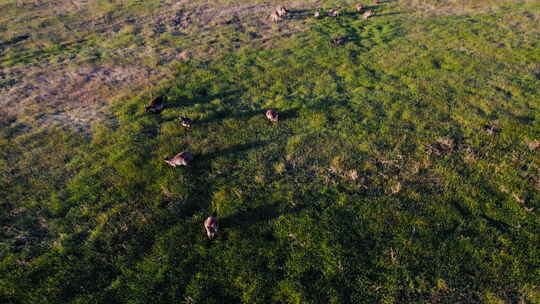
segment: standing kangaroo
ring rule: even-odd
[[[280,7],[276,10],[276,12],[279,17],[283,18],[287,16],[289,12],[289,10],[282,6]]]
[[[192,153],[188,152],[181,152],[176,155],[172,158],[163,160],[166,162],[170,165],[174,167],[179,166],[188,166],[194,158]]]
[[[204,227],[207,233],[207,236],[210,238],[208,239],[213,239],[213,238],[216,232],[217,234],[218,228],[217,220],[215,217],[209,216],[204,222]]]
[[[282,19],[281,18],[277,12],[273,12],[270,16],[270,18],[272,21],[277,23],[278,22]]]
[[[328,13],[329,16],[336,17],[340,15],[341,13],[340,9],[331,9]]]
[[[363,18],[366,19],[368,19],[370,17],[374,15],[374,14],[373,10],[368,10],[363,14]]]
[[[267,119],[271,121],[276,122],[278,121],[279,114],[275,111],[271,109],[270,109],[266,111],[265,115]]]

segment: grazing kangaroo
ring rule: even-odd
[[[346,40],[346,38],[342,37],[338,38],[336,38],[332,40],[334,44],[338,45],[343,44]]]
[[[275,111],[271,109],[270,109],[266,111],[266,118],[271,121],[276,122],[278,121],[278,117],[280,115]]]
[[[277,23],[278,22],[282,19],[277,12],[273,12],[270,16],[270,18],[272,21]]]
[[[190,128],[192,124],[192,120],[189,118],[181,116],[179,119],[180,120],[180,124],[185,127]]]
[[[329,16],[335,17],[339,16],[341,12],[340,9],[332,9],[328,12]]]
[[[164,108],[165,97],[163,96],[158,96],[151,101],[150,105],[146,106],[145,107],[145,112],[156,113],[160,113]]]
[[[314,13],[314,17],[318,19],[321,18],[321,13],[318,11],[317,11]]]
[[[367,11],[363,14],[363,18],[366,19],[367,19],[372,16],[374,15],[374,14],[373,10],[369,10]]]
[[[362,12],[364,8],[365,7],[361,4],[357,4],[356,7],[357,12]]]
[[[289,12],[289,10],[282,6],[277,8],[276,12],[279,17],[283,18],[287,16]]]
[[[163,160],[166,162],[170,165],[174,167],[179,166],[188,166],[192,161],[194,157],[192,153],[188,152],[181,152],[172,158]]]
[[[215,233],[219,232],[218,231],[218,227],[217,220],[215,217],[209,216],[204,222],[204,227],[207,233],[207,236],[211,239],[214,237]]]

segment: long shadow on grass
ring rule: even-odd
[[[144,98],[144,102],[143,107],[150,104],[152,99],[161,96],[165,96],[165,101],[163,104],[164,108],[162,110],[183,108],[192,106],[196,104],[205,104],[217,99],[227,102],[234,100],[239,94],[240,90],[233,90],[226,92],[222,92],[218,94],[208,94],[207,89],[200,89],[194,97],[188,98],[184,96],[169,96],[170,89],[166,92],[161,93],[154,95],[156,96],[152,95],[148,98]],[[142,111],[136,115],[136,118],[146,115],[153,114]]]
[[[241,120],[250,118],[259,115],[264,115],[264,112],[260,111],[246,111],[236,112],[230,108],[226,110],[218,111],[214,113],[208,117],[195,121],[195,124],[205,124],[210,123],[229,118],[233,118]]]
[[[295,20],[303,20],[308,19],[314,16],[316,9],[298,9],[296,10],[291,10],[288,18],[286,19]]]
[[[377,14],[373,17],[378,17],[387,16],[396,15],[405,14],[406,12],[401,11],[399,12],[393,12],[378,14]]]
[[[202,155],[197,157],[196,162],[199,165],[195,167],[197,170],[201,169],[205,170],[206,169],[210,169],[208,165],[212,159],[221,156],[225,156],[233,154],[237,155],[253,149],[262,147],[270,143],[270,141],[256,141],[251,143],[235,145],[231,147],[219,150]]]
[[[508,232],[511,227],[512,229],[512,226],[499,220],[494,219],[484,214],[478,214],[477,216],[486,220],[487,224],[492,227],[501,232]],[[453,206],[461,213],[464,218],[470,218],[475,217],[475,215],[465,207],[461,205],[458,201],[454,201]]]
[[[243,120],[251,118],[256,116],[265,117],[265,110],[240,111],[236,112],[231,109],[216,112],[210,116],[199,120],[195,120],[194,124],[206,124],[215,122],[220,120],[233,118],[234,119]],[[298,116],[298,110],[294,109],[283,111],[278,111],[280,121],[297,118]]]
[[[178,108],[188,107],[192,106],[196,104],[201,104],[208,103],[214,100],[219,99],[224,102],[232,101],[239,96],[240,90],[232,90],[225,92],[221,92],[218,94],[209,94],[205,89],[201,89],[193,98],[187,98],[179,96],[173,97],[169,97],[168,101],[165,105],[165,108],[173,109]]]
[[[256,141],[245,144],[234,145],[228,148],[216,150],[212,152],[200,155],[196,155],[192,165],[186,168],[173,168],[176,170],[180,170],[184,169],[190,180],[189,191],[187,198],[174,212],[170,214],[170,218],[171,224],[176,224],[179,213],[182,218],[189,218],[203,210],[209,210],[212,199],[214,183],[209,177],[209,174],[212,170],[212,159],[219,157],[228,156],[231,158],[237,158],[247,151],[265,146],[270,141]]]
[[[248,228],[261,222],[266,221],[272,220],[284,214],[294,214],[298,213],[306,207],[298,207],[285,212],[277,206],[273,205],[264,205],[257,207],[248,209],[248,210],[229,216],[220,219],[220,227],[225,229],[235,227],[242,227],[245,232]]]
[[[330,8],[321,8],[317,9],[309,9],[295,10],[291,12],[289,19],[298,20],[302,20],[313,17],[316,11],[320,11],[323,16],[320,20],[327,18],[337,18],[332,16],[328,16],[327,14]],[[364,12],[368,10],[372,10],[376,11],[382,8],[380,5],[374,5],[370,6],[365,6],[362,11],[350,11],[352,10],[344,11],[349,8],[342,8],[340,15],[342,17],[357,17],[363,15]],[[380,4],[389,3],[393,1],[386,1]]]

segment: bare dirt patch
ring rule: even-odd
[[[27,70],[11,72],[11,75],[17,77],[18,83],[8,89],[4,89],[0,97],[0,114],[16,117],[29,127],[36,128],[53,125],[68,125],[81,130],[87,130],[92,123],[98,121],[104,117],[104,110],[108,104],[108,100],[126,90],[138,87],[152,77],[153,72],[140,66],[89,66],[85,65],[61,68],[49,71],[45,69],[33,68],[29,74]]]

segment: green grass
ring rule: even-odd
[[[307,30],[275,42],[272,49],[241,47],[216,58],[175,65],[173,80],[144,95],[119,101],[114,108],[115,120],[99,125],[90,139],[56,129],[22,136],[16,121],[5,118],[1,123],[0,195],[2,231],[0,295],[8,303],[480,303],[538,303],[540,299],[540,166],[540,153],[528,147],[527,140],[540,139],[540,99],[538,29],[539,4],[509,5],[512,14],[502,11],[472,15],[413,18],[407,14],[380,16],[367,21],[351,16],[309,22]],[[169,168],[162,160],[184,150],[195,153],[194,165],[186,168]],[[157,93],[168,96],[167,108],[159,115],[144,114],[143,107]],[[209,242],[203,231],[202,221],[212,213],[219,218],[221,231],[216,239]],[[267,107],[280,111],[282,120],[275,125],[263,117]],[[182,128],[175,119],[181,114],[195,119],[192,129]],[[330,39],[346,36],[348,41],[336,47]]]

